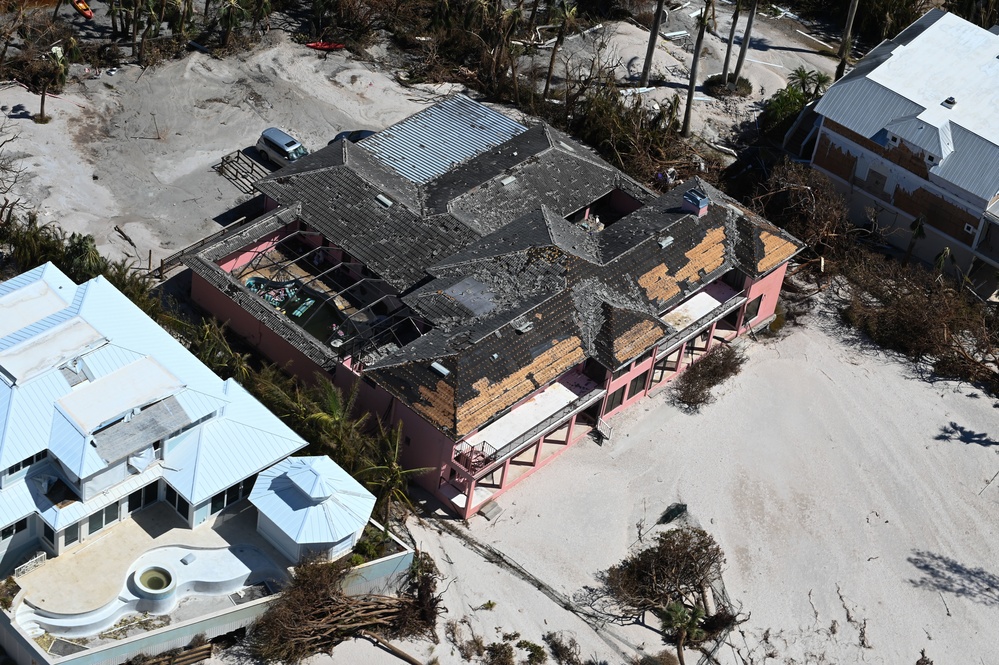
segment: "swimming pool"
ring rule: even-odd
[[[260,277],[251,277],[246,282],[247,288],[258,295],[278,310],[285,314],[291,321],[308,332],[314,337],[333,346],[339,346],[348,336],[343,328],[346,317],[336,306],[332,300],[312,289],[303,285],[300,280],[294,280],[279,282]]]

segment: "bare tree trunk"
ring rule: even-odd
[[[838,55],[840,60],[836,70],[834,80],[837,81],[843,77],[851,49],[852,33],[852,29],[859,1],[860,0],[851,0],[846,23],[844,30],[841,44]]]
[[[753,24],[758,8],[759,0],[753,0],[744,35],[742,41],[734,75],[734,81],[737,83],[742,70],[751,39]]]
[[[55,21],[57,17],[58,12],[61,7],[63,3],[63,0],[57,0],[53,14],[52,20]]]
[[[547,74],[545,86],[543,94],[543,99],[547,99],[549,94],[555,66],[557,54],[564,41],[567,19],[565,19],[560,27],[555,44],[554,44]]]
[[[47,94],[47,91],[49,87],[49,82],[47,79],[42,83],[41,94],[40,107],[39,118],[39,122],[45,122],[46,118],[45,113],[45,106]]]
[[[137,7],[132,9],[131,20],[131,54],[134,58],[136,55],[138,40],[138,36],[139,18],[136,12],[138,8]]]
[[[732,23],[729,34],[723,68],[723,84],[727,84],[730,70],[731,56],[734,44],[734,39],[736,34],[738,21],[740,17],[742,0],[736,0],[732,19]],[[739,83],[736,80],[736,85]]]
[[[665,2],[665,0],[658,0],[652,23],[646,56],[639,84],[640,88],[648,85],[652,63],[660,28]]]
[[[531,11],[528,23],[528,29],[527,40],[533,40],[533,33],[535,28],[536,22],[536,18],[540,0],[534,0],[533,2]]]
[[[694,98],[698,75],[700,54],[708,22],[708,16],[709,8],[712,4],[713,0],[706,0],[704,9],[698,22],[699,24],[697,37],[695,41],[692,64],[691,64],[689,85],[682,129],[682,136],[686,138],[690,136],[691,132],[691,128],[692,110],[694,102]]]
[[[111,18],[111,39],[114,40],[119,36],[118,15],[118,0],[109,0],[109,11]]]

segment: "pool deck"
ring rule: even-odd
[[[256,511],[247,500],[233,506],[234,512],[225,511],[193,529],[188,528],[172,508],[163,502],[159,502],[106,529],[101,533],[60,556],[49,560],[36,570],[18,579],[18,583],[25,592],[24,598],[34,606],[46,611],[64,614],[75,614],[95,610],[114,600],[123,588],[129,569],[142,554],[152,549],[169,545],[179,545],[197,548],[218,548],[236,545],[250,545],[259,549],[281,569],[293,565],[256,532]]]

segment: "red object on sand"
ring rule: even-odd
[[[93,12],[85,0],[69,0],[74,9],[87,19],[93,19]]]
[[[321,41],[306,44],[307,47],[319,50],[330,51],[340,50],[345,48],[345,44],[333,42]]]

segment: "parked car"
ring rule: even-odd
[[[255,146],[262,161],[269,162],[279,166],[285,166],[307,155],[308,151],[300,142],[278,128],[271,127],[263,131]]]
[[[333,140],[329,141],[328,146],[341,140],[347,140],[351,142],[356,143],[368,137],[373,135],[378,132],[368,130],[349,130],[338,133]]]

